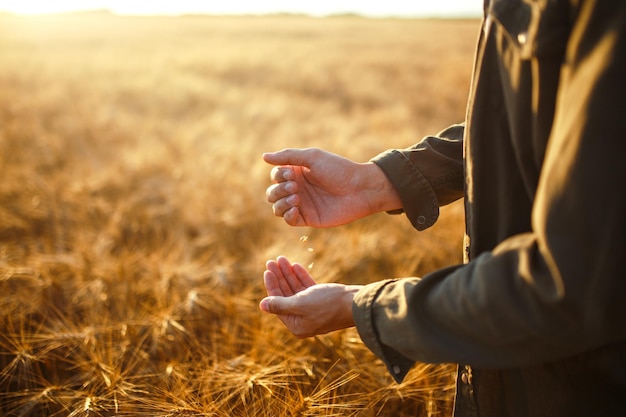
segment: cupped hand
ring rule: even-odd
[[[275,314],[296,337],[305,338],[345,328],[354,326],[354,321],[352,315],[352,303],[355,293],[362,287],[354,285],[329,284],[316,284],[312,277],[302,265],[296,263],[292,265],[285,257],[280,257],[275,261],[267,261],[264,282],[269,297],[262,299],[259,305],[262,311]]]

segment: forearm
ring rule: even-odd
[[[480,367],[503,368],[532,365],[566,357],[626,338],[626,308],[618,295],[626,291],[626,284],[610,275],[599,276],[585,270],[560,282],[550,271],[533,236],[529,234],[514,238],[493,253],[485,254],[469,264],[435,272],[422,279],[402,279],[367,285],[356,295],[353,307],[353,316],[362,339],[375,354],[384,360],[395,377],[401,379],[415,361],[434,363],[464,363]]]

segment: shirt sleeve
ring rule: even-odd
[[[421,279],[393,280],[367,285],[356,295],[353,310],[358,330],[367,346],[383,359],[396,379],[402,378],[413,361],[466,363],[477,367],[500,368],[527,366],[563,358],[626,339],[626,281],[621,261],[626,251],[626,164],[624,158],[626,151],[626,84],[624,80],[626,65],[626,4],[617,2],[582,2],[572,28],[560,82],[554,124],[547,148],[532,212],[532,231],[506,239],[491,252],[484,253],[468,264],[434,272]]]
[[[375,157],[371,160],[378,165],[389,179],[400,195],[404,211],[414,227],[418,230],[423,230],[433,225],[437,220],[440,206],[450,203],[463,196],[464,181],[463,160],[463,141],[464,125],[460,124],[451,126],[435,136],[429,136],[413,147],[402,150],[389,150]]]

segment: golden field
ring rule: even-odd
[[[262,277],[265,261],[282,254],[309,267],[313,277],[323,282],[367,283],[383,278],[418,275],[461,260],[462,206],[457,203],[443,208],[440,222],[418,234],[403,216],[377,215],[342,227],[318,230],[289,227],[272,213],[265,196],[270,167],[262,162],[260,153],[288,147],[320,147],[362,162],[387,148],[411,146],[422,137],[463,119],[478,23],[471,20],[378,20],[353,17],[310,18],[299,16],[234,17],[122,17],[101,13],[40,17],[0,16],[0,415],[9,416],[442,416],[450,414],[454,366],[417,364],[403,384],[395,384],[380,361],[365,348],[354,329],[303,340],[291,336],[276,318],[259,312],[257,304],[264,295]]]

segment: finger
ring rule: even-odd
[[[277,296],[269,296],[264,298],[260,301],[259,306],[262,311],[270,313],[279,315],[283,315],[290,314],[291,303],[290,298]]]
[[[307,288],[316,284],[315,280],[311,276],[306,268],[300,264],[295,263],[293,267],[294,272],[300,281],[301,285],[305,288]]]
[[[272,295],[290,296],[295,294],[292,289],[284,275],[283,271],[276,261],[271,260],[266,263],[266,267],[269,272],[275,277],[275,282],[276,283],[272,282],[273,286],[271,287],[278,290],[276,294],[269,294]],[[272,279],[271,275],[269,278]]]
[[[286,166],[275,166],[270,172],[270,179],[274,182],[278,183],[295,179],[295,174],[292,167]]]
[[[279,200],[275,202],[272,206],[272,210],[275,216],[280,217],[284,216],[287,212],[296,207],[300,204],[300,197],[296,195],[292,195],[285,198]],[[296,214],[295,212],[290,214]]]
[[[307,270],[301,264],[297,263],[293,263],[291,266],[292,276],[293,280],[289,281],[290,286],[295,293],[299,293],[316,284],[315,282]]]
[[[282,296],[284,295],[283,291],[280,287],[279,281],[276,276],[272,271],[266,270],[263,275],[263,279],[265,288],[269,296]]]
[[[295,271],[294,266],[299,265],[301,269],[303,267],[298,264],[291,264],[288,259],[280,255],[277,259],[278,266],[279,266],[287,283],[294,294],[304,290],[307,288],[302,282],[300,277]]]
[[[284,212],[282,216],[286,223],[291,226],[305,226],[306,223],[301,215],[298,207],[292,207]]]
[[[279,268],[284,279],[284,282],[289,288],[290,293],[295,295],[298,291],[298,286],[296,285],[297,277],[293,271],[292,266],[288,259],[283,256],[279,256],[276,261]]]
[[[298,189],[297,183],[294,181],[288,181],[270,185],[266,190],[266,197],[269,203],[274,203],[283,198],[287,197],[296,193]]]
[[[275,314],[279,314],[280,309],[277,305],[277,303],[274,297],[273,296],[269,296],[262,299],[259,304],[259,307],[262,311]]]

